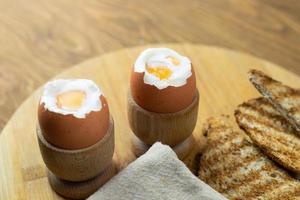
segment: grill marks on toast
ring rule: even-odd
[[[252,140],[258,147],[274,160],[286,168],[291,170],[297,173],[300,173],[300,140],[296,133],[297,131],[287,122],[285,118],[281,117],[280,113],[276,111],[274,107],[264,98],[259,98],[257,99],[253,99],[249,101],[238,106],[237,110],[235,111],[235,115],[237,122],[242,129],[249,135]]]
[[[294,130],[294,128],[288,123],[287,122],[284,117],[281,116],[274,108],[265,98],[259,98],[259,100],[257,100],[249,101],[249,103],[245,103],[244,102],[243,107],[239,108],[244,110],[243,111],[247,114],[249,115],[245,116],[251,118],[254,120],[259,121],[262,119],[260,118],[254,117],[254,119],[253,119],[253,115],[257,116],[261,116],[263,119],[263,123],[267,126],[278,131],[287,130],[288,128],[289,132],[295,131]],[[239,112],[240,110],[239,109],[235,112]],[[258,109],[258,107],[260,108],[262,109]]]
[[[282,170],[281,172],[276,165],[269,160],[265,159],[266,164],[263,165],[260,170],[260,179],[259,176],[256,180],[250,181],[251,187],[250,189],[247,184],[242,185],[238,190],[243,191],[238,195],[233,198],[234,199],[240,199],[240,197],[243,197],[243,199],[256,199],[256,198],[261,196],[265,193],[267,193],[273,191],[274,189],[279,187],[280,185],[285,184],[286,180],[290,180],[291,181],[292,179],[284,174]],[[277,177],[282,177],[280,178],[275,178]],[[298,187],[300,187],[299,184]]]
[[[249,141],[247,136],[241,132],[236,132],[226,123],[226,119],[220,119],[210,118],[204,131],[208,134],[208,145],[201,158],[200,163],[199,178],[207,183],[212,187],[230,199],[250,199],[267,199],[270,197],[264,194],[268,194],[273,197],[279,194],[284,194],[285,199],[297,199],[296,193],[300,188],[300,182],[292,178],[288,173],[281,169],[264,155],[256,146]],[[277,194],[278,188],[284,186],[278,193]]]
[[[300,136],[300,91],[285,85],[278,81],[273,79],[262,72],[255,70],[251,70],[249,73],[249,78],[252,83],[263,96],[267,98],[282,115],[294,126]]]
[[[298,185],[293,182],[288,183],[290,184],[285,184],[278,187],[278,190],[272,191],[269,192],[264,194],[261,198],[265,200],[299,200],[300,198],[300,189]]]
[[[248,147],[250,146],[245,146],[245,142],[243,142],[242,145],[236,145],[232,142],[234,148],[229,148],[224,151],[217,151],[216,154],[210,156],[206,159],[203,160],[202,165],[211,166],[209,172],[206,172],[206,179],[210,180],[210,179],[214,177],[218,177],[219,178],[224,177],[230,173],[231,173],[240,168],[244,166],[244,162],[251,163],[251,162],[256,160],[257,152],[253,152],[253,156],[248,156],[248,152],[252,151],[252,149]],[[247,153],[242,153],[244,152],[234,154],[230,154],[230,152],[237,152],[240,148],[246,151]],[[216,163],[221,163],[225,164],[222,167],[222,171],[220,171],[220,166],[216,165],[213,165]],[[224,144],[221,148],[225,148]],[[226,156],[220,156],[218,155],[228,155]],[[231,162],[234,161],[235,159],[235,162]]]

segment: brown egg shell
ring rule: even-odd
[[[132,71],[131,78],[131,94],[136,103],[143,108],[149,111],[159,113],[171,113],[179,111],[185,108],[191,104],[195,96],[196,92],[196,80],[194,70],[192,66],[192,75],[187,79],[187,83],[183,86],[177,87],[170,86],[166,88],[161,90],[154,86],[153,85],[145,84],[143,79],[144,77],[144,73],[139,73]]]
[[[40,104],[38,108],[38,118],[40,127],[43,135],[46,140],[50,143],[60,148],[73,150],[78,149],[85,148],[92,145],[96,143],[103,138],[106,133],[108,129],[109,123],[109,110],[107,102],[104,96],[102,94],[99,99],[102,103],[102,109],[99,111],[93,111],[86,115],[85,118],[78,118],[70,114],[65,115],[58,113],[52,112],[44,108],[44,104]]]

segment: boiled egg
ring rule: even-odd
[[[104,137],[108,129],[109,123],[109,110],[107,102],[101,90],[93,81],[84,79],[63,79],[61,80],[55,80],[47,83],[44,88],[40,101],[38,109],[38,117],[40,128],[45,139],[50,143],[60,148],[67,149],[81,149],[92,145],[96,143]]]
[[[131,77],[131,93],[132,97],[137,104],[148,111],[159,113],[173,113],[181,110],[189,106],[192,102],[196,94],[196,80],[194,71],[190,60],[186,57],[169,48],[150,48],[143,51],[138,57],[134,64]]]

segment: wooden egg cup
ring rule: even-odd
[[[149,147],[157,141],[160,141],[161,143],[169,145],[177,154],[180,159],[183,159],[189,152],[195,143],[194,137],[192,135],[194,129],[196,125],[198,112],[199,100],[199,93],[197,89],[195,97],[192,103],[186,108],[177,112],[173,113],[157,113],[148,111],[139,106],[133,99],[130,92],[128,98],[128,116],[129,122],[131,129],[134,134],[132,142],[133,142],[134,153],[139,156],[148,150]]]
[[[100,187],[110,179],[116,172],[114,163],[112,159],[114,152],[114,125],[113,120],[110,116],[110,124],[107,132],[103,138],[95,144],[86,148],[75,150],[68,150],[59,148],[46,141],[38,125],[37,130],[38,142],[43,159],[48,169],[48,179],[51,186],[57,193],[65,197],[73,199],[81,199],[86,198],[96,191]]]

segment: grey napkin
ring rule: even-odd
[[[169,146],[159,143],[155,143],[146,153],[130,164],[89,198],[89,200],[224,200],[225,198],[191,173],[184,163],[179,160],[174,152]]]

